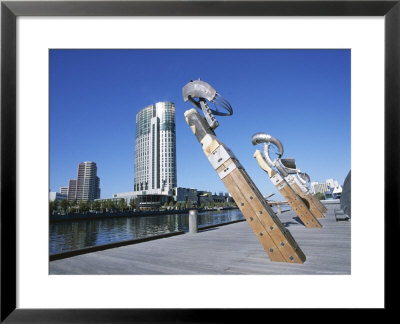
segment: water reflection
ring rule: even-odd
[[[170,215],[165,215],[134,217],[94,220],[63,222],[50,224],[50,254],[92,246],[145,237],[181,231],[188,231],[188,214],[172,214]],[[198,213],[199,227],[215,224],[223,223],[235,220],[243,219],[243,214],[237,209],[231,210],[206,212]]]

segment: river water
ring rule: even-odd
[[[50,238],[49,250],[50,254],[68,251],[93,246],[133,239],[141,238],[180,231],[188,231],[188,214],[173,214],[169,215],[139,216],[120,218],[89,220],[84,220],[54,223],[50,224],[49,234]],[[236,220],[245,219],[239,209],[231,209],[233,210],[212,211],[202,212],[198,214],[199,227],[204,226],[229,222]]]

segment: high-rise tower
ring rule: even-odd
[[[73,200],[80,201],[78,200],[88,201],[86,200],[92,201],[96,199],[100,198],[100,180],[97,174],[97,167],[95,162],[84,162],[78,164],[77,179],[75,180],[70,179],[68,189],[68,200]]]
[[[177,186],[176,157],[175,113],[175,105],[171,102],[158,102],[158,103],[148,106],[139,111],[136,116],[136,130],[135,151],[134,174],[134,190],[135,194],[172,194],[171,189]]]

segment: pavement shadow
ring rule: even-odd
[[[289,227],[291,225],[295,225],[299,224],[296,222],[288,221],[286,222],[282,222],[282,223],[285,227]]]
[[[293,217],[293,218],[298,224],[303,225],[304,225],[304,224],[301,219],[297,216]]]
[[[198,232],[203,232],[216,230],[218,228],[207,228],[209,229],[205,228],[207,229],[198,228]]]

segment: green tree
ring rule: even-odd
[[[111,211],[110,210],[110,201],[108,200],[104,200],[102,203],[102,208],[107,212]]]
[[[127,207],[127,206],[126,202],[124,198],[121,198],[118,202],[118,208],[120,211],[124,211]]]
[[[84,210],[85,212],[89,212],[91,208],[91,202],[89,201],[84,201]]]
[[[66,214],[68,210],[69,209],[70,205],[68,201],[69,200],[64,199],[63,200],[62,199],[60,203],[60,207]]]
[[[115,211],[117,209],[117,205],[116,205],[115,201],[111,200],[108,200],[108,206],[110,211]]]
[[[54,213],[57,212],[58,208],[59,205],[58,200],[54,199],[56,200],[50,202],[49,205],[49,209],[50,213]]]
[[[168,205],[171,209],[172,208],[174,204],[175,203],[171,200]]]
[[[135,210],[140,210],[140,201],[139,197],[136,197],[134,200],[135,206]]]
[[[76,200],[72,200],[71,202],[70,200],[70,205],[69,212],[77,212],[78,206],[78,204]]]
[[[101,207],[101,203],[98,201],[94,201],[92,205],[92,209],[96,211],[100,211]]]
[[[80,200],[78,204],[79,212],[88,212],[90,209],[90,203],[87,201]]]
[[[186,203],[186,209],[192,208],[193,206],[193,202],[190,200],[189,199]]]
[[[315,194],[315,197],[320,200],[324,200],[325,199],[325,195],[323,193],[319,192],[320,193]]]
[[[129,203],[130,208],[132,211],[135,210],[136,206],[135,201],[135,199],[131,199]]]
[[[104,212],[106,211],[107,207],[107,202],[106,200],[102,200],[100,204],[101,204],[101,211]]]

